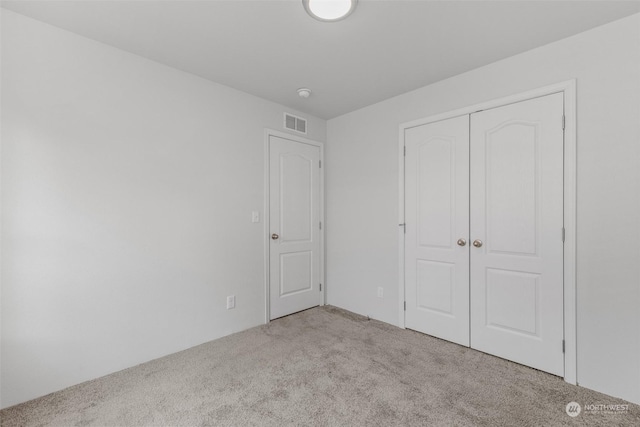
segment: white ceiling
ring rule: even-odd
[[[103,1],[2,1],[3,7],[153,60],[326,119],[331,118],[495,61],[551,42],[640,11],[640,1],[452,1],[360,0],[356,11],[348,19],[333,23],[318,22],[307,15],[300,0],[219,1],[157,0]],[[314,91],[307,100],[299,99],[295,90],[306,86]]]

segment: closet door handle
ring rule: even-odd
[[[466,244],[467,243],[465,239],[461,238],[457,240],[457,244],[462,247],[464,247]]]
[[[473,242],[473,246],[477,248],[478,248],[482,247],[483,243],[481,240],[476,240]]]

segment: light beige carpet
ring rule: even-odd
[[[183,426],[219,425],[224,426],[275,426],[294,425],[347,426],[554,426],[559,425],[640,426],[640,406],[629,405],[629,410],[610,413],[586,409],[586,405],[623,404],[627,402],[563,382],[560,378],[409,330],[403,330],[332,307],[322,307],[309,310],[169,356],[63,390],[0,412],[1,426],[87,426]],[[565,406],[572,401],[580,403],[584,410],[575,419],[566,415]]]

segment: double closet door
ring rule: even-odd
[[[405,135],[405,263],[406,327],[561,376],[564,376],[563,326],[563,95],[559,93],[407,129]]]

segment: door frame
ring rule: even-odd
[[[576,79],[565,81],[520,93],[495,99],[459,109],[400,124],[399,129],[398,163],[399,171],[399,215],[398,219],[399,265],[398,301],[399,315],[398,327],[405,328],[405,265],[405,235],[404,231],[405,217],[405,159],[404,155],[405,133],[407,129],[455,117],[474,113],[556,93],[563,93],[565,122],[564,137],[564,222],[565,234],[563,268],[564,284],[564,338],[565,342],[564,365],[564,380],[571,384],[577,385],[577,339],[576,332],[577,316],[576,281],[576,165],[577,124],[576,111]]]
[[[324,180],[324,144],[320,142],[276,130],[265,128],[264,133],[264,189],[263,220],[264,268],[265,313],[264,322],[266,324],[270,322],[270,232],[270,137],[272,136],[303,144],[319,147],[321,167],[320,168],[319,211],[320,222],[323,226],[320,230],[320,267],[319,276],[322,289],[319,293],[319,305],[322,306],[326,304],[325,265],[325,235]]]

